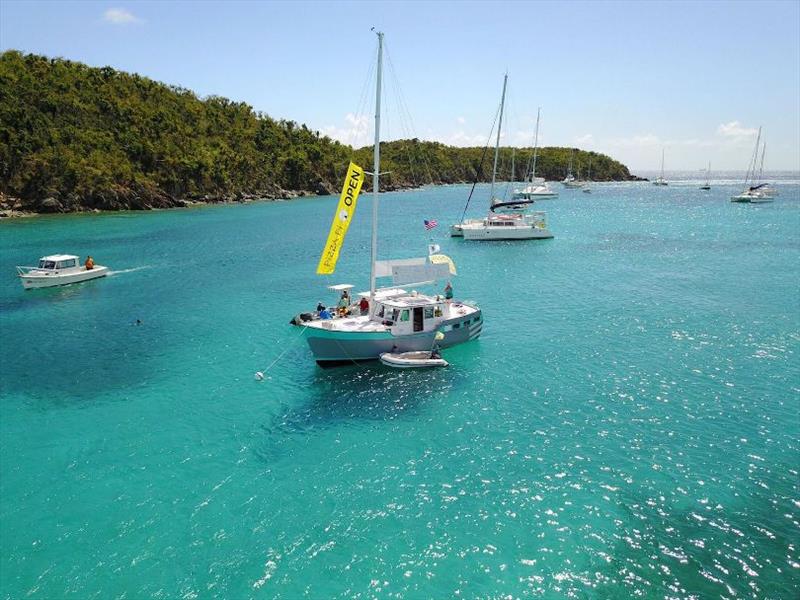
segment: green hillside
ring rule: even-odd
[[[253,110],[250,106],[218,97],[198,98],[193,92],[108,68],[95,68],[70,61],[8,51],[0,54],[0,204],[34,212],[137,209],[179,206],[188,201],[228,201],[254,197],[285,197],[299,193],[322,194],[337,191],[350,157],[367,167],[371,166],[371,148],[353,149],[292,121],[276,120]],[[473,181],[483,148],[457,148],[417,139],[382,143],[383,170],[393,172],[385,181],[389,188]],[[592,176],[599,181],[631,179],[627,167],[604,155],[575,151],[575,166],[583,172],[590,159]],[[564,178],[570,150],[563,148],[541,148],[536,174],[554,179]],[[517,179],[523,176],[530,150],[517,150]],[[502,164],[510,166],[511,149],[503,149]],[[488,155],[482,170],[482,180],[490,178]]]

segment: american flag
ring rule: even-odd
[[[437,227],[438,223],[436,220],[424,220],[424,225],[426,229],[426,230],[430,230],[436,227]]]

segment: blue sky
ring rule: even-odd
[[[21,2],[0,0],[0,46],[130,71],[196,91],[200,96],[215,94],[245,102],[274,117],[292,119],[350,143],[368,140],[370,119],[357,112],[375,47],[372,25],[385,31],[388,49],[418,137],[460,145],[483,145],[499,100],[503,73],[509,72],[509,108],[503,143],[530,146],[537,105],[542,107],[541,142],[545,145],[571,145],[604,152],[641,171],[659,167],[662,146],[666,148],[667,169],[701,169],[711,160],[714,169],[745,169],[752,149],[755,129],[762,124],[767,144],[767,167],[800,170],[800,2],[370,2],[81,2]],[[387,137],[406,137],[399,113],[393,105],[394,92],[388,88]]]

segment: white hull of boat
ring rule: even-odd
[[[422,351],[418,352],[394,353],[384,353],[380,355],[380,361],[385,365],[397,368],[416,368],[445,367],[449,365],[447,361],[441,358],[432,358],[431,352]]]
[[[731,202],[740,203],[769,203],[775,201],[772,197],[761,195],[756,195],[744,193],[740,195],[731,197]]]
[[[492,241],[499,240],[552,239],[553,235],[548,229],[531,226],[518,226],[496,227],[482,226],[463,227],[462,232],[465,240],[488,240]]]
[[[87,270],[84,266],[78,270],[67,272],[54,272],[40,271],[35,269],[19,275],[24,289],[34,289],[61,286],[75,283],[79,283],[102,277],[108,275],[108,267],[96,265],[93,269]]]

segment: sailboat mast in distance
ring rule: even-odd
[[[502,94],[497,134],[492,177],[490,193],[490,201],[494,196],[493,192],[495,187],[500,140],[503,116],[504,104],[508,77],[506,72],[504,77],[504,81]]]

